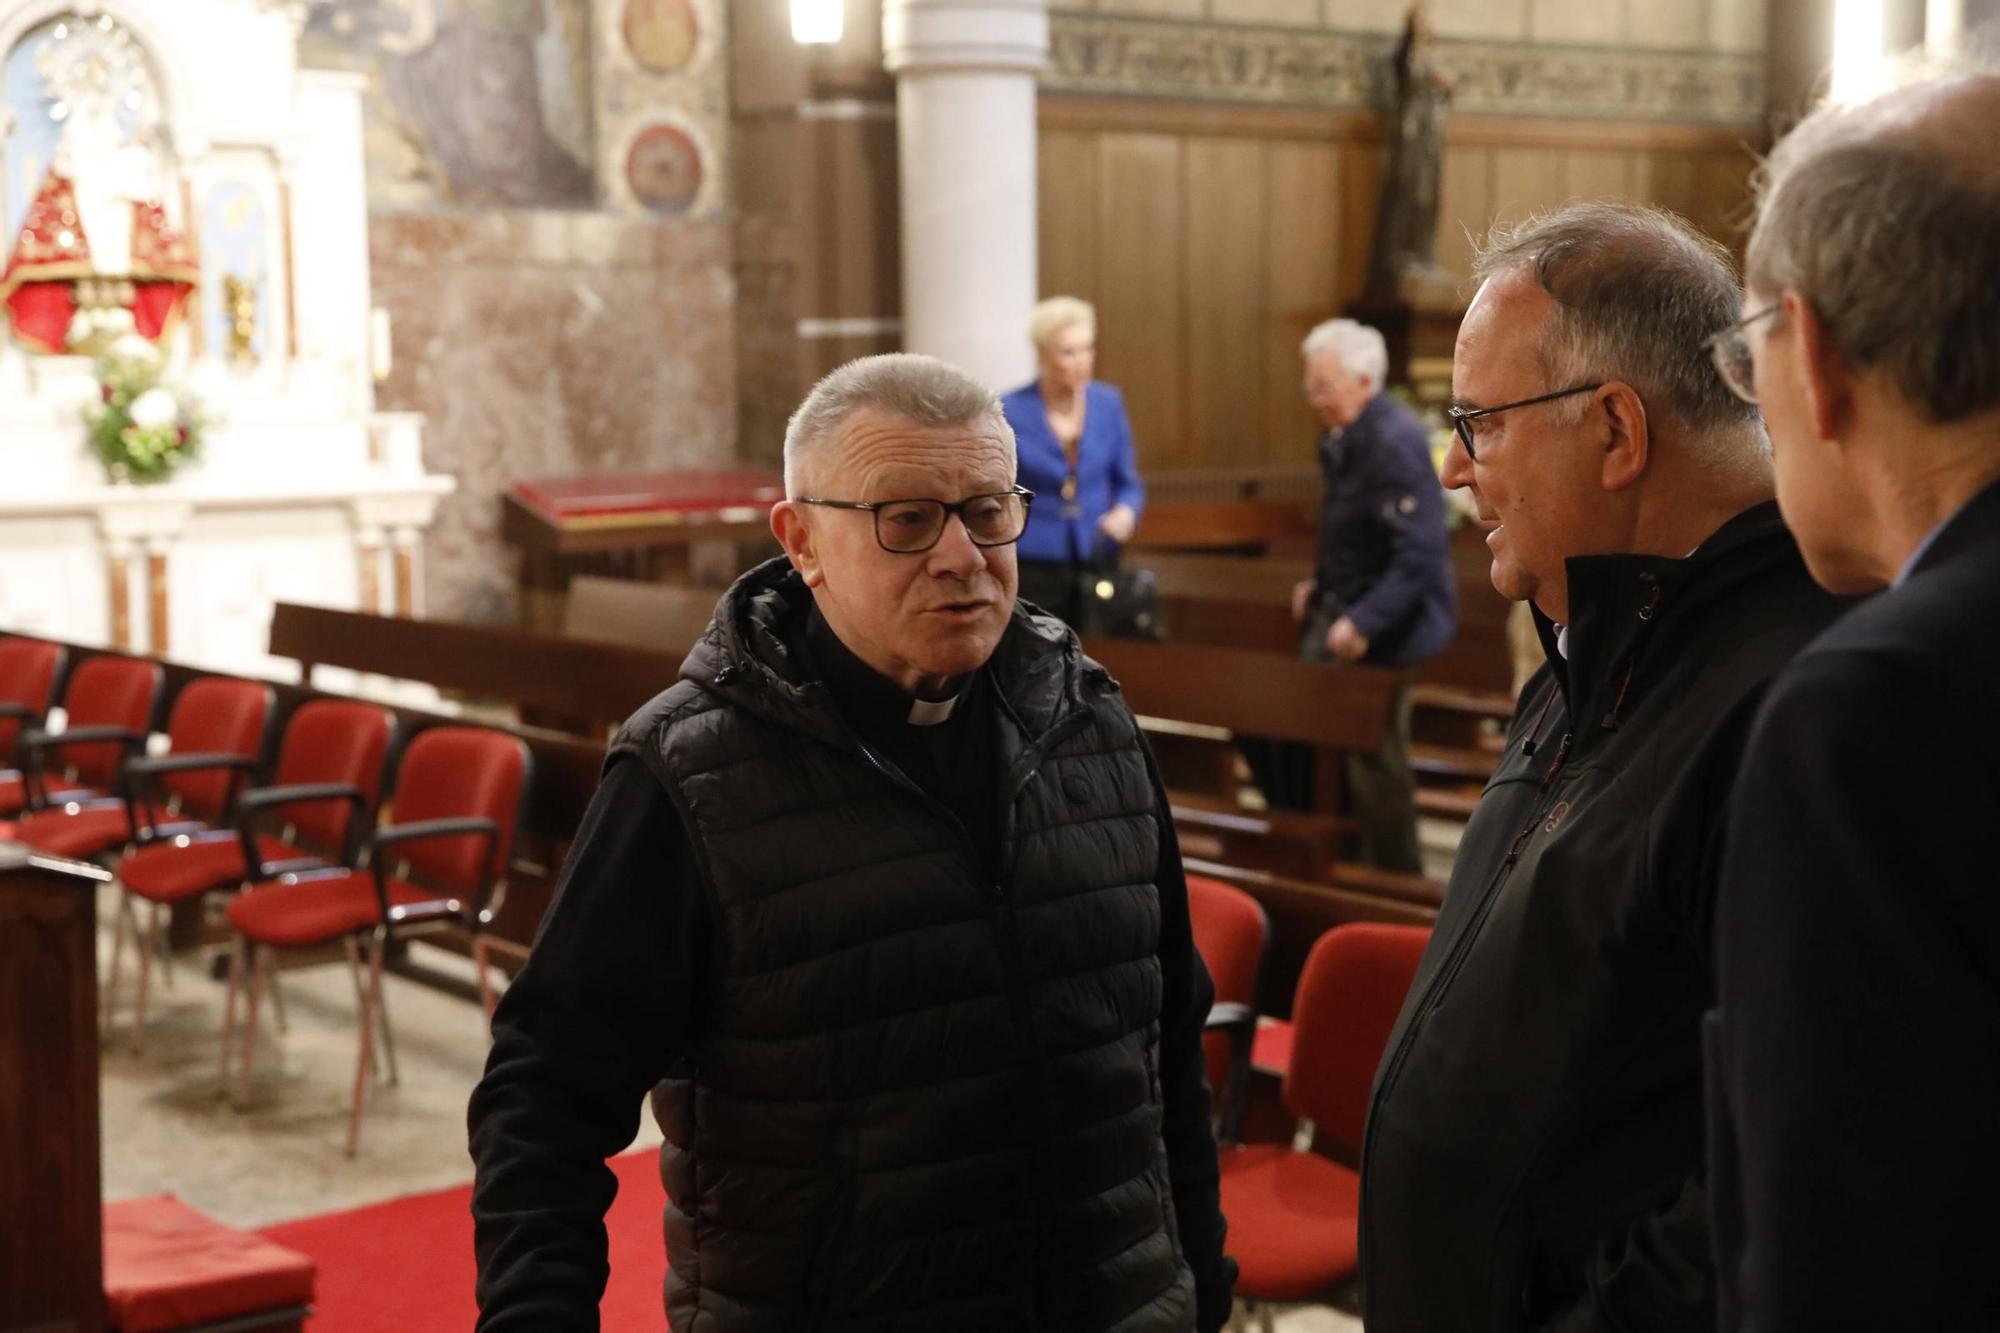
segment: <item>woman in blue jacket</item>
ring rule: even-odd
[[[1080,614],[1080,577],[1087,572],[1112,568],[1137,525],[1145,494],[1136,469],[1132,433],[1120,391],[1093,379],[1096,321],[1093,306],[1073,297],[1053,297],[1036,304],[1029,326],[1039,361],[1038,379],[1002,397],[1003,410],[1017,440],[1020,483],[1036,493],[1018,548],[1021,596],[1073,624]]]

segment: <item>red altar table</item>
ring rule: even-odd
[[[560,632],[570,578],[584,572],[661,581],[692,582],[702,567],[729,575],[778,550],[767,525],[770,505],[783,498],[782,476],[761,469],[617,472],[534,479],[517,483],[503,498],[502,536],[522,552],[520,581],[523,625],[533,631]]]

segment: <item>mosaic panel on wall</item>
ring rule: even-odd
[[[301,46],[307,65],[360,70],[371,80],[366,127],[372,209],[419,209],[443,203],[518,207],[589,206],[598,198],[591,0],[344,0],[313,11]]]

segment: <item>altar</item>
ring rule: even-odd
[[[0,451],[0,629],[156,653],[215,668],[282,677],[294,667],[264,651],[272,604],[281,600],[388,613],[422,612],[422,538],[453,479],[424,473],[421,418],[375,409],[374,379],[387,368],[389,333],[371,311],[360,76],[298,67],[298,34],[313,0],[0,0]]]

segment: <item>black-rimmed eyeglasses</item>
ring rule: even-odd
[[[933,499],[905,499],[865,502],[803,497],[795,503],[872,513],[877,544],[890,553],[913,554],[929,551],[941,539],[950,516],[958,514],[973,545],[984,547],[1003,546],[1017,541],[1023,533],[1033,492],[1017,485],[1006,491],[971,496],[954,503]]]
[[[1774,303],[1740,320],[1705,339],[1703,345],[1707,349],[1719,375],[1726,387],[1744,402],[1755,405],[1757,401],[1755,383],[1755,365],[1747,335],[1749,327],[1779,312],[1783,305]]]
[[[1521,407],[1544,403],[1586,392],[1592,392],[1602,387],[1602,382],[1574,386],[1561,390],[1492,407],[1468,410],[1453,406],[1447,407],[1446,415],[1451,421],[1453,428],[1469,459],[1476,462],[1476,449],[1472,422]]]

